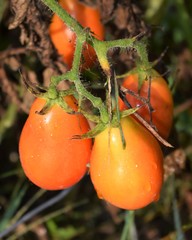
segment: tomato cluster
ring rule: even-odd
[[[95,137],[93,147],[91,139],[73,139],[73,135],[80,135],[89,131],[89,125],[85,117],[79,114],[67,114],[59,105],[54,105],[47,113],[42,115],[37,113],[41,110],[45,103],[44,99],[37,98],[31,108],[29,116],[22,131],[20,139],[19,148],[21,163],[25,173],[30,180],[38,186],[50,190],[57,190],[67,188],[77,183],[85,175],[90,164],[90,176],[99,197],[120,208],[127,209],[136,209],[144,207],[154,201],[158,200],[163,180],[163,155],[159,144],[154,136],[141,124],[132,116],[123,117],[120,122],[126,144],[123,148],[121,132],[118,127],[113,126],[109,126],[103,131]],[[154,124],[161,123],[165,123],[157,125],[160,132],[164,133],[168,136],[172,119],[172,113],[173,107],[171,95],[167,85],[163,79],[159,76],[156,78],[152,78],[151,89],[151,102],[155,113]],[[125,79],[123,86],[128,86],[134,90],[138,84],[138,79],[133,75]],[[73,97],[69,96],[64,99],[75,112],[77,109],[76,102]],[[138,112],[144,119],[148,120],[148,113],[146,109]],[[147,82],[143,82],[140,93],[142,96],[147,93],[145,90]],[[134,101],[128,94],[127,99],[134,105],[138,104],[138,99]],[[120,102],[120,109],[125,108],[124,102]],[[154,92],[158,90],[161,92]]]
[[[89,125],[87,119],[81,114],[71,114],[67,113],[58,105],[52,101],[52,107],[44,114],[39,114],[45,104],[46,100],[42,98],[37,98],[32,105],[29,116],[24,126],[20,137],[19,148],[20,158],[22,166],[26,175],[33,183],[42,188],[49,190],[58,190],[70,187],[77,183],[89,170],[91,179],[99,197],[120,208],[131,210],[141,208],[153,202],[158,200],[163,182],[163,155],[160,145],[154,136],[133,116],[122,117],[119,123],[112,121],[112,124],[106,125],[104,130],[95,137],[93,145],[91,138],[83,139],[74,139],[74,135],[81,135],[89,132]],[[151,124],[151,120],[160,136],[167,139],[169,135],[172,124],[173,116],[173,102],[171,93],[165,80],[156,71],[152,70],[146,79],[139,79],[139,73],[135,72],[126,77],[122,83],[122,87],[135,93],[137,97],[129,92],[127,92],[125,97],[130,106],[127,106],[123,100],[119,99],[119,110],[123,111],[130,107],[142,106],[137,112],[145,121]],[[86,6],[76,0],[61,0],[59,4],[85,27],[89,27],[100,40],[104,38],[104,29],[100,21],[100,16],[98,10]],[[63,22],[57,15],[54,15],[50,27],[50,36],[58,51],[62,55],[65,62],[70,68],[72,64],[75,45],[75,35]],[[83,67],[90,67],[95,60],[96,56],[94,50],[91,46],[87,45],[83,53]],[[77,102],[72,96],[68,96],[64,100],[76,113],[77,109]],[[151,112],[148,104],[144,104],[142,99],[146,99],[150,96],[149,102],[153,111]],[[125,147],[123,144],[123,138],[125,141]]]

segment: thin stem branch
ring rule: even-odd
[[[134,213],[136,212],[132,211],[126,211],[125,218],[125,222],[122,234],[120,239],[123,240],[137,240],[138,238],[137,239],[137,234],[134,221]]]
[[[70,16],[55,0],[42,0],[42,2],[46,5],[55,13],[61,18],[70,29],[78,35],[82,32],[83,28],[78,21]]]
[[[29,200],[16,214],[12,219],[11,223],[12,221],[12,224],[16,222],[32,205],[35,201],[41,197],[46,191],[47,190],[41,189],[33,196],[31,197],[33,198],[29,199]]]
[[[158,140],[163,144],[168,147],[173,147],[173,146],[160,136],[154,128],[147,122],[136,112],[134,112],[133,115],[148,129],[157,139]],[[128,101],[126,97],[123,92],[124,91],[120,91],[120,96],[124,102],[125,104],[128,108],[132,108],[131,104]]]

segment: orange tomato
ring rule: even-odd
[[[144,207],[154,201],[158,200],[163,180],[163,156],[159,145],[156,139],[141,125],[133,118],[129,116],[121,120],[121,124],[126,142],[126,149],[123,148],[119,129],[113,127],[105,129],[103,132],[96,136],[92,151],[90,163],[90,176],[99,197],[105,200],[115,206],[124,209],[132,210]]]
[[[77,0],[60,0],[59,2],[62,7],[74,18],[84,27],[89,27],[94,34],[98,39],[103,40],[104,38],[104,28],[100,20],[100,14],[98,9],[87,6]],[[75,47],[75,42],[76,38],[75,33],[71,31],[59,17],[55,14],[52,19],[49,30],[52,41],[57,49],[59,54],[63,56],[64,62],[71,68],[72,64]],[[89,45],[85,43],[83,53],[84,59],[83,67],[86,68],[90,67],[96,59],[96,55],[94,49]]]
[[[87,170],[87,164],[90,158],[92,142],[91,139],[82,140],[72,139],[73,135],[81,135],[89,130],[89,126],[87,120],[81,115],[67,114],[59,105],[54,105],[47,114],[41,115],[37,114],[36,112],[41,110],[45,103],[44,99],[37,98],[32,105],[29,116],[24,126],[20,137],[19,148],[20,160],[24,171],[26,175],[33,183],[42,188],[49,190],[58,190],[70,187],[79,181],[83,177]],[[70,96],[66,98],[72,108],[76,108],[75,104]]]
[[[152,77],[151,82],[150,102],[152,107],[154,110],[152,113],[152,121],[161,136],[166,139],[168,138],[172,126],[173,118],[173,100],[172,95],[168,86],[164,78],[156,72],[155,73],[156,76]],[[122,86],[135,92],[140,94],[141,97],[147,98],[148,94],[149,82],[147,79],[145,82],[144,80],[139,93],[138,79],[138,74],[132,74],[125,78],[122,84]],[[150,115],[148,107],[146,105],[142,107],[136,112],[142,116],[150,124]],[[142,102],[130,94],[126,94],[126,98],[133,108],[142,104]],[[126,105],[120,99],[119,103],[120,110],[124,110],[127,109]]]

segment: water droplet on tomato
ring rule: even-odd
[[[152,191],[151,190],[151,183],[149,181],[145,186],[145,190],[148,192]]]
[[[103,195],[96,189],[95,189],[98,197],[99,199],[103,199]]]
[[[112,142],[116,142],[117,140],[115,136],[113,134],[111,140]]]
[[[97,194],[97,195],[99,199],[103,199],[102,193],[101,195],[98,191]]]
[[[153,199],[155,202],[159,200],[160,196],[160,195],[155,193]]]
[[[152,161],[152,165],[155,170],[157,169],[157,163],[153,162]]]
[[[88,163],[87,162],[86,167],[90,168],[90,163]]]

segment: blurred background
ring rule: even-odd
[[[115,208],[98,198],[87,174],[73,189],[61,191],[47,191],[40,189],[27,180],[23,172],[19,161],[18,148],[19,137],[23,126],[27,118],[30,106],[34,98],[25,88],[22,78],[27,78],[32,82],[47,86],[52,75],[67,71],[65,66],[50,40],[48,30],[52,14],[40,1],[16,1],[0,0],[0,151],[0,239],[36,239],[40,240],[57,239],[81,239],[86,240],[90,239],[123,240],[151,240],[192,239],[192,40],[192,1],[182,0],[147,0],[139,1],[123,0],[119,1],[109,0],[83,0],[84,4],[97,6],[101,13],[101,20],[105,26],[106,39],[117,39],[121,37],[131,37],[143,32],[148,37],[148,51],[150,61],[157,61],[156,69],[167,79],[174,98],[174,124],[168,141],[173,145],[174,149],[164,149],[166,174],[165,181],[159,201],[133,213]],[[120,52],[116,50],[111,58],[118,72],[123,73],[133,66],[133,55],[128,52]]]

